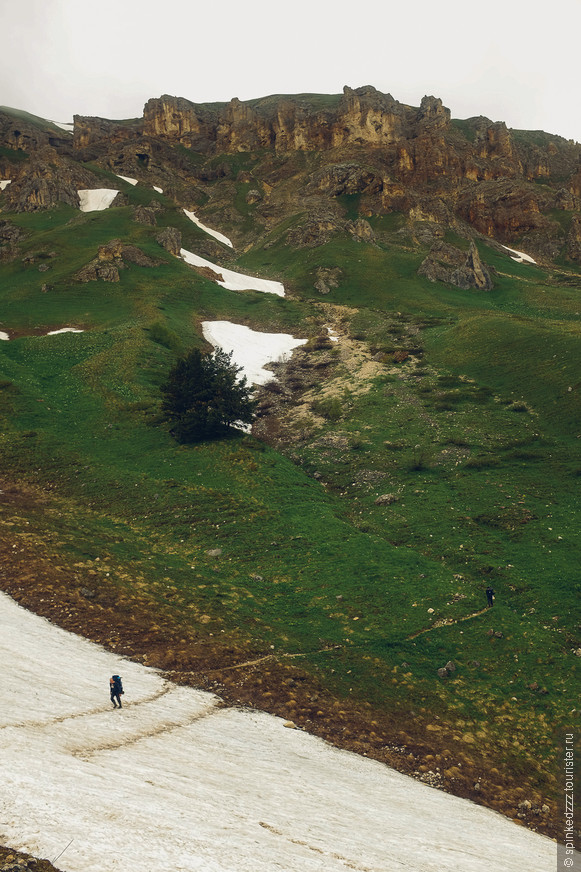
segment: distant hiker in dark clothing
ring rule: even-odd
[[[493,606],[494,596],[494,591],[492,587],[487,587],[486,590],[486,594],[488,603],[488,607],[492,607]]]
[[[110,697],[113,704],[114,708],[122,707],[120,696],[124,694],[121,677],[118,675],[114,675],[109,679],[110,687]]]

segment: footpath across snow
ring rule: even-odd
[[[334,748],[302,731],[287,729],[281,719],[258,712],[224,707],[215,695],[167,683],[156,671],[125,660],[20,608],[13,600],[0,592],[0,653],[4,678],[0,685],[0,781],[2,788],[0,843],[52,860],[69,872],[264,872],[380,872],[524,872],[546,872],[556,864],[556,846],[549,839],[520,828],[498,814],[429,787],[373,761]],[[113,710],[108,697],[108,677],[115,673],[122,675],[125,691],[123,710]]]

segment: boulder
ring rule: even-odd
[[[493,282],[489,272],[482,262],[474,242],[472,241],[467,254],[454,246],[439,241],[434,244],[418,270],[418,274],[424,276],[433,282],[441,282],[453,285],[465,290],[472,289],[490,291],[493,287]]]
[[[154,210],[151,208],[143,206],[137,206],[134,211],[133,219],[138,223],[148,225],[155,226],[157,222]]]
[[[176,227],[165,227],[156,237],[156,241],[164,248],[172,254],[179,257],[182,246],[182,234]]]
[[[375,501],[375,505],[381,506],[382,505],[390,505],[398,501],[400,499],[397,495],[390,493],[384,494],[378,497]]]

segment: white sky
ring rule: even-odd
[[[340,93],[343,86],[371,84],[401,101],[418,106],[424,93],[439,96],[457,119],[482,114],[516,128],[541,129],[581,141],[581,123],[576,90],[579,82],[578,43],[581,26],[581,0],[556,0],[542,7],[527,0],[491,0],[483,5],[458,0],[418,0],[410,5],[397,0],[346,2],[342,0],[294,0],[293,4],[280,4],[267,0],[223,0],[219,4],[166,0],[161,4],[143,0],[0,0],[0,104],[16,107],[58,121],[69,121],[74,113],[115,118],[139,117],[146,99],[168,93],[198,102],[253,98],[275,93]]]
[[[6,595],[0,592],[0,657],[5,675],[18,678],[0,683],[0,842],[52,860],[65,872],[168,872],[346,872],[406,872],[545,872],[556,867],[556,844],[491,811],[429,787],[374,761],[336,749],[299,730],[287,729],[281,719],[250,710],[221,707],[215,695],[166,683],[156,671],[120,658],[21,609]],[[113,711],[108,692],[109,675],[121,674],[125,691],[122,709]]]

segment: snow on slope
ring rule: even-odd
[[[10,185],[12,180],[0,180],[0,189],[1,191],[5,190],[8,185]]]
[[[116,174],[118,178],[123,179],[121,180],[125,181],[133,186],[137,185],[138,181],[137,179],[129,177],[126,177],[122,175]]]
[[[546,872],[554,867],[557,847],[550,840],[519,827],[498,814],[426,786],[373,761],[335,748],[299,730],[288,730],[281,719],[255,711],[224,708],[213,694],[171,685],[152,669],[124,660],[23,610],[0,592],[0,654],[5,680],[0,683],[0,781],[3,795],[0,842],[42,857],[57,858],[58,867],[68,872],[263,872],[404,872]],[[108,698],[108,677],[115,672],[122,676],[126,692],[123,710],[113,711]]]
[[[108,189],[82,189],[77,191],[80,201],[80,211],[84,212],[103,211],[109,207],[119,192],[118,190]]]
[[[0,340],[7,341],[9,341],[9,334],[3,331],[0,331]]]
[[[219,266],[197,255],[182,248],[180,251],[181,256],[185,262],[195,266],[209,268],[214,272],[222,276],[222,279],[217,281],[217,284],[227,289],[235,291],[248,290],[254,290],[266,293],[272,293],[282,297],[285,296],[284,286],[279,282],[252,277],[229,270]]]
[[[192,211],[189,211],[184,208],[183,210],[187,217],[201,229],[221,242],[232,248],[234,247],[230,239],[221,233],[208,227],[200,221]]]
[[[242,369],[242,375],[246,376],[249,384],[259,385],[276,379],[272,372],[264,368],[265,364],[281,360],[290,355],[293,349],[306,343],[307,339],[298,339],[288,334],[271,334],[254,331],[245,326],[225,321],[206,322],[202,323],[203,336],[211,344],[233,354],[233,362]]]
[[[84,332],[82,329],[70,327],[65,327],[56,330],[50,331],[44,335],[56,335],[64,333],[80,333]]]
[[[519,263],[528,262],[526,263],[536,264],[536,261],[530,256],[526,254],[510,248],[503,245],[503,247],[513,255],[511,259]]]
[[[71,134],[75,133],[74,132],[74,123],[57,122],[53,121],[52,123],[61,129]]]

